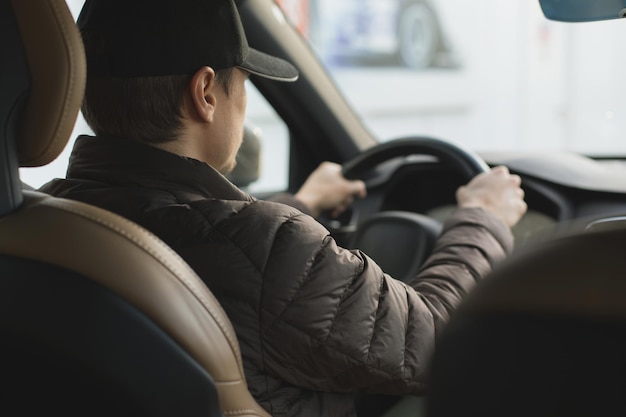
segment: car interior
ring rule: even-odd
[[[433,361],[427,407],[429,416],[530,416],[616,416],[625,414],[626,404],[623,394],[626,388],[621,376],[626,369],[623,349],[626,344],[626,312],[624,305],[626,262],[623,257],[626,229],[622,224],[612,228],[588,232],[546,242],[507,261],[475,289],[451,319],[438,342]]]
[[[592,158],[572,153],[543,153],[477,152],[429,135],[412,135],[381,143],[350,105],[304,37],[284,20],[273,0],[242,0],[237,2],[251,46],[292,61],[301,71],[298,83],[277,83],[253,77],[252,82],[287,127],[290,138],[287,191],[295,192],[314,168],[325,159],[342,163],[345,177],[364,179],[369,193],[338,218],[319,218],[342,247],[363,249],[395,277],[406,280],[413,276],[429,253],[444,220],[454,205],[456,188],[489,167],[502,164],[522,177],[529,211],[514,229],[518,250],[485,280],[459,309],[437,343],[426,407],[409,411],[407,415],[451,416],[470,415],[548,416],[623,415],[626,410],[623,382],[626,311],[622,298],[626,268],[622,245],[626,238],[626,179],[621,158]],[[151,233],[124,219],[93,206],[43,195],[21,179],[21,168],[43,166],[58,158],[70,138],[82,99],[86,70],[80,36],[64,0],[0,0],[2,52],[8,56],[0,66],[0,159],[0,295],[4,408],[18,407],[25,414],[60,410],[66,415],[137,415],[268,416],[247,390],[238,343],[230,322],[209,290],[183,260]],[[622,2],[574,0],[540,0],[543,10],[550,19],[572,22],[621,18],[626,7]],[[358,417],[381,416],[400,399],[385,396],[363,396]],[[255,179],[256,171],[241,176],[243,188]],[[402,250],[388,250],[392,238]],[[271,193],[262,191],[253,194],[262,199]]]
[[[64,0],[13,1],[1,0],[1,49],[11,55],[0,68],[2,129],[0,137],[2,152],[0,239],[1,301],[3,408],[25,416],[59,411],[65,415],[238,416],[268,416],[247,391],[238,343],[230,322],[209,290],[181,258],[149,232],[116,215],[85,204],[55,198],[22,188],[17,167],[45,164],[56,157],[68,139],[80,107],[87,72],[82,41]]]
[[[426,407],[428,416],[589,416],[593,415],[612,416],[624,415],[626,408],[624,394],[626,387],[621,376],[626,369],[623,348],[626,344],[626,312],[624,305],[626,262],[623,255],[626,238],[626,223],[623,216],[610,217],[587,223],[585,228],[523,249],[515,256],[504,262],[472,292],[452,318],[439,340],[431,367],[431,382]],[[625,10],[623,2],[599,2],[541,0],[542,9],[549,19],[566,22],[586,22],[623,18]]]
[[[384,141],[367,128],[360,114],[356,113],[354,107],[340,91],[323,62],[317,59],[307,40],[287,24],[279,24],[273,2],[262,0],[247,0],[237,3],[252,46],[290,60],[300,69],[300,78],[297,83],[283,84],[256,78],[252,82],[288,127],[289,143],[289,166],[287,191],[295,192],[314,168],[325,160],[337,161],[344,166],[344,172],[357,163],[362,164],[356,172],[347,172],[348,176],[357,176],[367,183],[368,197],[356,200],[352,207],[339,218],[319,218],[338,242],[345,247],[357,247],[360,238],[355,236],[360,228],[366,228],[370,219],[380,225],[382,213],[399,212],[423,215],[441,223],[455,206],[455,189],[467,182],[468,174],[459,158],[441,156],[458,153],[480,161],[488,166],[505,165],[514,173],[521,176],[529,211],[513,229],[517,247],[557,235],[585,230],[592,223],[623,216],[626,212],[626,183],[623,179],[624,169],[623,158],[606,155],[589,156],[567,151],[492,151],[473,152],[457,142],[422,134],[403,135]],[[389,270],[402,267],[386,264],[384,256],[371,251],[371,256]],[[253,194],[262,199],[273,192],[259,191]],[[375,154],[367,163],[359,162],[365,154]],[[407,143],[414,143],[414,150]]]

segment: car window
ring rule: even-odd
[[[622,137],[626,127],[626,104],[621,76],[626,68],[626,58],[618,53],[626,36],[626,23],[619,21],[596,23],[571,24],[549,21],[544,17],[537,0],[341,0],[278,0],[288,16],[313,46],[351,103],[371,130],[383,141],[407,135],[426,135],[439,137],[462,144],[479,152],[517,150],[569,150],[597,156],[626,154],[626,141]]]

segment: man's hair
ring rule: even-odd
[[[165,143],[176,140],[182,128],[182,106],[184,93],[193,75],[164,76],[129,78],[104,78],[88,79],[82,106],[82,113],[87,123],[96,135],[130,138],[149,144]],[[216,81],[229,95],[233,67],[216,71]]]

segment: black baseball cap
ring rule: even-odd
[[[86,0],[77,21],[85,46],[89,77],[115,77],[122,78],[187,74],[192,74],[203,66],[211,66],[215,71],[231,67],[238,67],[255,75],[279,81],[295,81],[298,77],[298,71],[293,65],[284,60],[249,47],[234,0]]]

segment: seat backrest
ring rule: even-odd
[[[3,56],[0,62],[0,159],[0,309],[0,369],[3,388],[1,408],[17,407],[23,415],[61,411],[63,415],[240,416],[268,416],[247,390],[238,343],[231,324],[213,295],[183,260],[155,236],[135,224],[109,212],[84,204],[21,189],[19,166],[38,166],[54,160],[66,145],[79,111],[85,80],[85,62],[80,35],[64,0],[0,0],[0,43]]]
[[[428,417],[479,416],[626,416],[626,289],[626,228],[614,228],[562,238],[526,250],[504,263],[473,292],[455,314],[438,341],[431,372],[431,386],[428,397]]]

